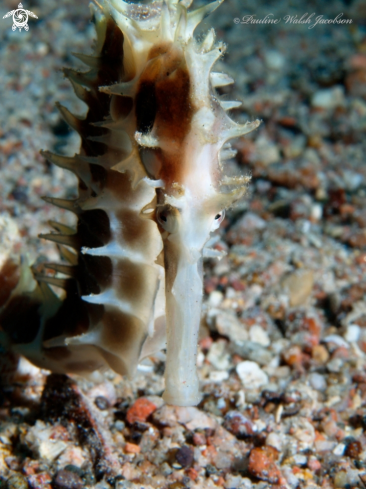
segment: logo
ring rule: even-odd
[[[38,17],[32,12],[28,10],[23,9],[23,5],[19,2],[18,9],[8,12],[5,16],[4,14],[3,19],[13,16],[13,23],[12,30],[15,31],[18,27],[20,32],[23,27],[25,31],[29,31],[28,20],[28,16],[38,19]]]

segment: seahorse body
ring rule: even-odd
[[[62,116],[80,135],[82,142],[79,154],[69,157],[42,152],[49,161],[76,174],[79,182],[79,196],[74,201],[46,197],[46,201],[76,213],[78,222],[76,231],[54,222],[57,233],[41,236],[57,243],[67,263],[46,265],[67,278],[52,277],[32,272],[25,262],[20,269],[9,262],[2,276],[7,278],[8,292],[0,302],[0,341],[3,347],[24,355],[37,365],[60,373],[83,373],[109,366],[118,373],[132,376],[140,359],[167,347],[165,400],[170,404],[193,405],[200,401],[196,364],[197,339],[202,303],[202,260],[204,255],[214,256],[216,251],[205,248],[211,233],[221,222],[224,209],[232,205],[244,195],[248,177],[225,178],[224,159],[233,156],[228,141],[256,129],[260,121],[238,125],[225,113],[239,103],[220,101],[215,88],[233,82],[226,74],[212,72],[212,67],[226,49],[222,43],[215,43],[214,30],[210,30],[202,43],[193,37],[196,26],[223,2],[219,0],[189,12],[191,0],[159,0],[146,5],[129,4],[121,0],[104,0],[91,7],[98,37],[93,56],[76,55],[90,70],[84,73],[65,68],[77,96],[87,104],[88,112],[83,120],[59,105]],[[48,285],[62,287],[66,291],[64,301],[58,298]]]

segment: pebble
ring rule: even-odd
[[[313,95],[311,100],[311,104],[313,107],[325,109],[333,109],[340,106],[344,106],[345,102],[344,88],[340,86],[336,86],[328,89],[323,89],[316,91]]]
[[[216,318],[216,328],[217,332],[224,336],[228,336],[230,340],[238,343],[242,343],[248,340],[248,333],[243,324],[239,320],[236,316],[227,312],[220,312]]]
[[[298,270],[284,278],[282,282],[282,286],[289,296],[290,306],[293,307],[304,305],[307,300],[311,294],[313,288],[314,282],[314,272],[311,270]]]
[[[309,380],[310,384],[315,390],[319,391],[323,391],[327,388],[327,384],[326,380],[324,376],[315,372],[314,372],[309,375]]]
[[[236,367],[237,373],[243,384],[243,386],[249,389],[257,389],[267,384],[268,382],[268,377],[266,373],[259,367],[257,363],[250,361],[244,361],[239,363]]]
[[[345,444],[341,443],[339,443],[333,450],[333,454],[338,456],[342,456],[344,453],[346,446]]]
[[[360,478],[359,477],[359,472],[356,470],[348,469],[346,470],[341,470],[335,474],[334,480],[334,484],[336,488],[359,487]]]
[[[265,51],[264,56],[264,62],[267,67],[271,70],[275,71],[279,71],[283,70],[284,67],[286,62],[286,58],[278,51],[273,49],[270,49]]]
[[[351,324],[347,326],[347,328],[344,337],[349,343],[354,343],[358,341],[360,337],[361,331],[360,327],[356,324]]]
[[[81,489],[84,487],[84,483],[77,473],[67,470],[63,469],[58,471],[53,481],[53,485],[55,489]]]
[[[327,362],[329,358],[329,354],[327,350],[324,346],[325,345],[315,345],[312,350],[312,356],[314,360],[316,363],[321,365],[326,363]]]
[[[249,337],[252,342],[257,343],[265,347],[269,346],[270,344],[270,339],[268,333],[259,325],[255,324],[250,328],[249,333]]]
[[[338,373],[342,370],[344,363],[345,362],[341,359],[343,358],[334,358],[328,362],[326,366],[328,371],[334,373]]]
[[[264,446],[266,447],[253,448],[250,453],[249,459],[248,470],[249,473],[258,479],[266,481],[270,483],[277,483],[281,475],[279,470],[275,462],[277,460],[278,456],[277,450],[269,446]]]
[[[193,451],[190,447],[186,446],[182,446],[177,452],[176,455],[176,459],[179,464],[183,467],[185,468],[191,466],[193,462],[194,455]]]
[[[207,355],[207,359],[215,369],[220,370],[227,371],[230,367],[231,363],[230,360],[230,356],[226,349],[227,347],[227,342],[223,340],[218,340],[212,344]]]
[[[133,405],[129,408],[126,415],[126,419],[129,424],[133,424],[135,422],[145,422],[150,415],[156,411],[157,407],[153,402],[146,398],[142,397],[137,399]]]
[[[218,307],[221,303],[223,300],[224,296],[222,292],[217,290],[215,290],[210,293],[208,301],[210,306],[213,307]]]
[[[227,430],[234,435],[239,438],[243,438],[254,435],[257,431],[257,427],[253,423],[251,420],[238,411],[231,411],[226,414],[223,426]]]
[[[9,478],[7,482],[7,489],[28,489],[28,484],[26,480],[23,476],[19,474],[20,475],[14,475]]]
[[[280,435],[274,432],[270,433],[269,433],[266,439],[266,445],[274,447],[278,452],[281,452],[283,443],[283,441]]]
[[[259,136],[256,140],[256,144],[255,161],[264,165],[267,166],[280,161],[281,157],[277,144],[272,141],[264,136]]]
[[[99,410],[106,410],[109,408],[109,404],[108,399],[102,396],[97,396],[94,401]]]
[[[248,232],[252,231],[261,230],[265,229],[266,225],[266,221],[253,212],[248,211],[245,214],[236,224],[235,228],[243,229],[243,230]]]

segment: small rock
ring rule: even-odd
[[[349,324],[346,331],[344,337],[349,343],[357,342],[359,340],[361,331],[359,326],[356,324]]]
[[[193,450],[191,448],[187,446],[183,446],[177,451],[176,455],[176,459],[179,464],[183,467],[187,467],[191,466],[193,462],[194,456]]]
[[[51,489],[51,484],[52,480],[50,475],[45,472],[41,472],[36,474],[28,476],[28,483],[31,489]]]
[[[124,451],[125,453],[134,454],[140,453],[141,449],[140,446],[132,443],[126,442],[124,447]]]
[[[266,221],[253,212],[246,212],[244,216],[240,219],[238,221],[235,226],[235,228],[243,229],[244,231],[251,232],[249,231],[264,230],[267,225]]]
[[[264,385],[268,384],[268,377],[266,373],[259,367],[257,363],[250,361],[244,361],[239,363],[236,367],[236,371],[242,382],[244,386],[249,389],[257,389]]]
[[[358,486],[360,481],[358,470],[346,469],[348,470],[341,470],[337,472],[334,478],[334,486],[337,488],[344,488]]]
[[[7,484],[7,489],[28,489],[28,484],[25,478],[21,475],[13,475],[8,479]]]
[[[109,408],[109,404],[108,399],[102,396],[97,396],[94,401],[99,410],[106,410]]]
[[[354,440],[350,442],[346,445],[345,451],[345,455],[353,459],[358,459],[359,457],[362,452],[362,446],[359,440]]]
[[[251,450],[249,458],[248,472],[255,477],[259,478],[258,479],[266,481],[270,483],[277,483],[281,475],[281,474],[275,462],[277,460],[278,456],[277,450],[269,446],[264,446],[266,447],[255,448]]]
[[[209,380],[212,382],[216,383],[220,383],[229,378],[229,372],[224,370],[221,370],[217,371],[213,371],[209,373]]]
[[[312,97],[311,104],[313,107],[325,109],[333,109],[340,106],[343,106],[345,102],[344,89],[340,86],[336,86],[328,89],[322,89],[315,92]]]
[[[222,292],[217,290],[215,290],[210,293],[208,301],[210,306],[213,307],[218,307],[221,303],[222,301],[224,296]]]
[[[312,357],[316,363],[320,364],[320,365],[324,364],[328,361],[329,357],[329,354],[326,348],[322,345],[317,345],[313,347],[312,352]]]
[[[256,148],[255,152],[254,157],[255,162],[259,162],[266,166],[281,161],[281,156],[277,144],[264,136],[259,136],[256,140]]]
[[[323,375],[322,375],[315,372],[309,375],[309,381],[311,385],[314,389],[319,391],[323,391],[327,388],[327,384],[325,379]]]
[[[310,457],[307,463],[308,466],[311,471],[315,472],[319,471],[322,467],[321,463],[314,457]]]
[[[132,424],[135,422],[145,422],[150,415],[156,411],[157,407],[155,404],[148,399],[143,397],[136,400],[134,404],[129,408],[126,415],[126,419],[128,423]]]
[[[235,342],[242,343],[248,340],[248,333],[243,324],[239,321],[237,317],[232,314],[225,312],[220,312],[216,318],[216,329],[221,335],[229,337],[230,340]]]
[[[255,324],[250,328],[249,334],[250,340],[255,343],[257,343],[265,347],[269,346],[270,344],[270,339],[267,332],[259,325]]]
[[[226,350],[227,342],[223,340],[218,340],[212,344],[206,358],[214,367],[214,369],[227,371],[230,367],[230,355]]]
[[[54,479],[53,485],[55,489],[81,489],[84,487],[84,483],[77,473],[67,470],[63,469],[58,471]]]
[[[329,372],[336,373],[340,372],[342,370],[344,363],[344,361],[340,358],[334,358],[327,363],[327,369]]]
[[[272,49],[270,49],[265,51],[264,56],[264,62],[268,69],[275,71],[279,71],[283,70],[286,61],[284,56],[279,51]]]
[[[265,442],[267,446],[271,446],[277,450],[279,452],[281,452],[282,448],[282,440],[279,434],[272,432],[267,437]]]
[[[299,270],[286,277],[282,282],[282,286],[288,294],[291,307],[296,307],[304,304],[311,294],[313,288],[314,282],[314,274],[312,270]]]
[[[333,450],[334,455],[338,456],[342,456],[344,453],[346,447],[343,443],[339,443]]]
[[[246,417],[238,411],[231,411],[226,414],[224,424],[223,423],[224,428],[237,437],[237,438],[242,439],[248,436],[253,436],[257,431],[256,427],[251,420]]]

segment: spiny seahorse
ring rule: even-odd
[[[71,171],[78,177],[78,197],[74,200],[46,198],[46,201],[75,213],[77,217],[77,229],[53,222],[56,232],[41,236],[58,244],[65,262],[46,264],[58,274],[52,276],[32,270],[24,259],[19,266],[13,258],[7,261],[1,272],[0,317],[0,345],[3,350],[23,355],[36,365],[60,373],[86,373],[109,366],[119,374],[132,376],[141,359],[166,348],[165,390],[163,397],[167,403],[187,406],[196,404],[201,400],[196,369],[197,346],[203,291],[202,257],[218,254],[207,246],[211,232],[220,226],[225,209],[235,204],[245,193],[248,176],[227,177],[224,160],[234,156],[229,141],[258,128],[259,120],[239,125],[227,115],[227,111],[238,106],[238,102],[221,101],[216,89],[234,81],[225,74],[212,71],[214,64],[225,52],[225,44],[216,41],[213,28],[200,42],[193,36],[197,25],[221,4],[220,0],[190,11],[192,0],[156,0],[147,5],[131,4],[121,0],[96,0],[91,7],[97,37],[94,53],[75,55],[90,69],[85,73],[65,68],[64,73],[72,84],[77,97],[88,105],[85,118],[75,116],[62,106],[58,106],[64,120],[81,135],[81,151],[70,158],[43,151],[45,159],[60,167]],[[49,285],[63,288],[66,292],[62,300]]]

